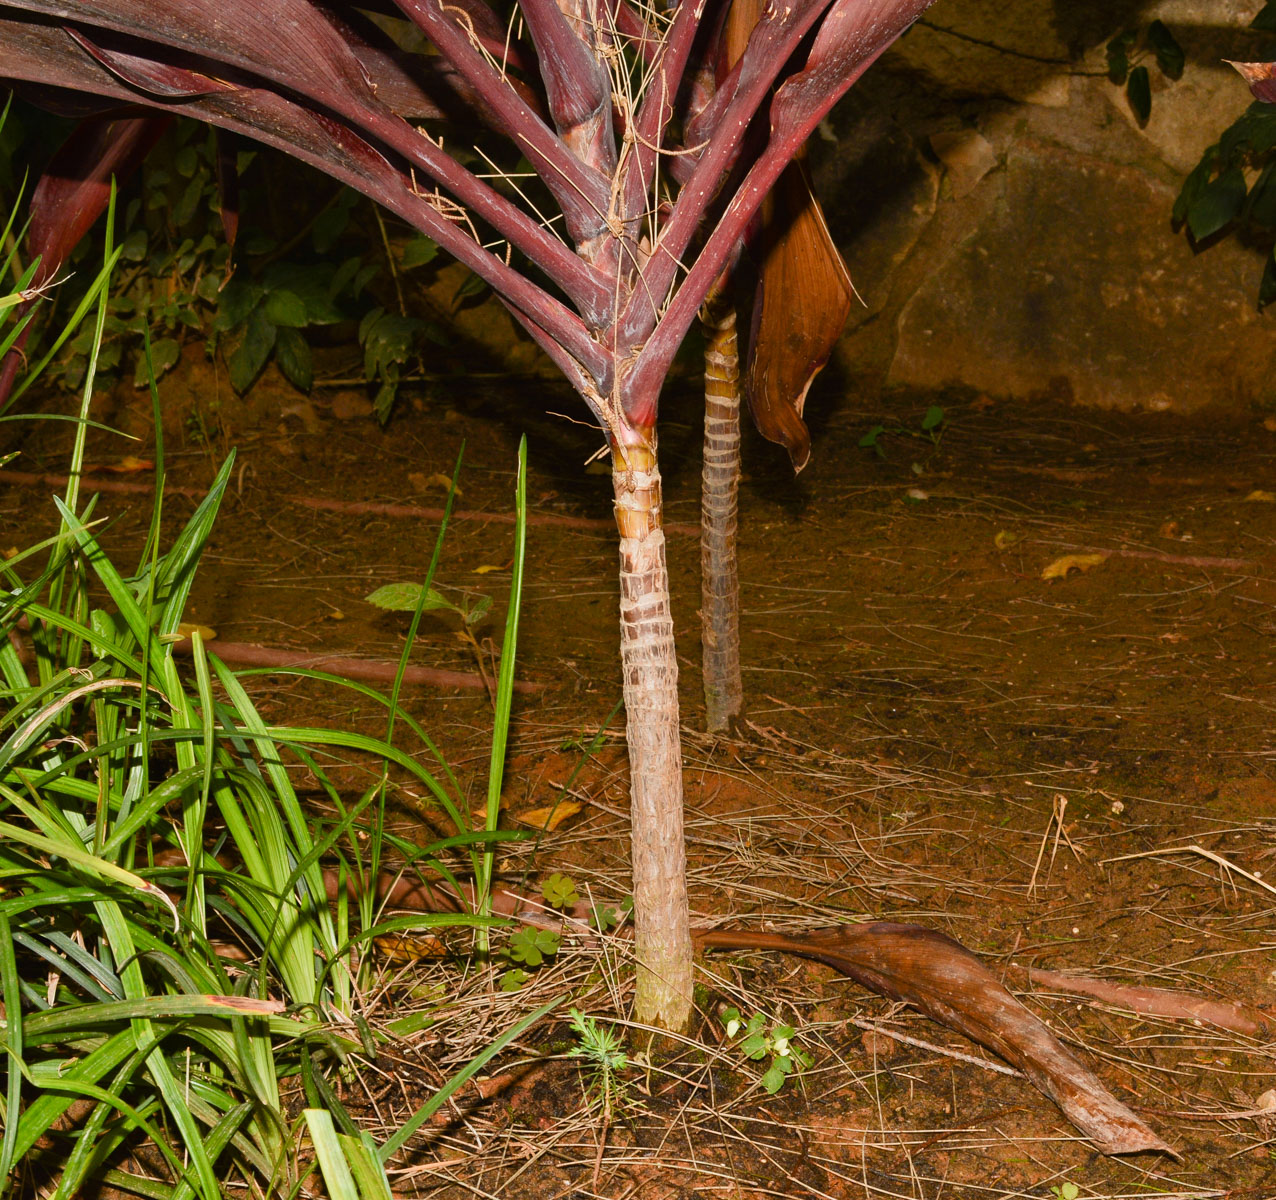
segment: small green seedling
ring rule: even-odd
[[[1058,1200],[1078,1200],[1080,1193],[1080,1189],[1078,1185],[1071,1181],[1066,1181],[1051,1188],[1051,1194]]]
[[[909,429],[901,425],[889,427],[880,424],[872,426],[858,441],[858,447],[873,450],[881,459],[886,457],[882,442],[883,437],[887,435],[900,435],[915,438],[927,438],[935,450],[939,448],[946,425],[946,412],[940,405],[930,405],[924,415],[917,430]],[[924,463],[913,462],[912,469],[916,475],[924,472]]]
[[[383,610],[416,613],[419,604],[422,611],[445,611],[456,615],[462,620],[458,636],[468,644],[474,655],[490,691],[492,686],[487,674],[487,657],[474,632],[487,616],[492,606],[492,596],[474,593],[462,594],[459,602],[454,603],[434,588],[425,588],[419,583],[401,582],[382,586],[365,597],[366,601]]]
[[[559,935],[548,930],[531,928],[517,930],[511,937],[505,952],[512,961],[534,968],[541,966],[547,957],[553,957],[560,947],[561,939]]]
[[[1106,48],[1108,79],[1115,86],[1125,86],[1127,101],[1140,126],[1145,125],[1150,116],[1152,101],[1149,68],[1141,62],[1151,54],[1165,79],[1176,81],[1183,75],[1186,54],[1161,20],[1153,20],[1141,34],[1137,28],[1125,30],[1110,41]]]
[[[589,914],[589,925],[598,932],[605,933],[621,924],[624,919],[632,916],[633,906],[633,896],[626,896],[620,903],[619,907],[597,905],[591,906]]]
[[[567,909],[581,900],[571,877],[558,873],[553,873],[542,884],[541,893],[547,904],[554,908]]]
[[[503,973],[501,977],[500,990],[504,993],[513,993],[519,991],[531,977],[530,973],[520,968],[512,968]]]
[[[615,1109],[627,1100],[627,1085],[620,1075],[630,1065],[619,1032],[613,1028],[602,1025],[594,1018],[585,1016],[579,1009],[571,1008],[570,1012],[570,1026],[578,1038],[578,1045],[568,1052],[569,1056],[584,1059],[584,1066],[591,1073],[585,1087],[587,1100],[599,1109],[605,1124],[610,1124]]]
[[[788,1076],[810,1067],[813,1061],[809,1053],[794,1044],[795,1028],[789,1025],[773,1024],[768,1030],[766,1017],[759,1013],[745,1021],[737,1009],[731,1006],[722,1013],[728,1040],[739,1038],[737,1049],[747,1058],[753,1061],[763,1061],[770,1055],[771,1063],[760,1079],[767,1093],[773,1095],[780,1090]]]

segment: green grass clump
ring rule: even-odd
[[[333,1196],[387,1197],[384,1164],[457,1087],[554,1004],[527,1015],[451,1079],[400,1131],[380,1145],[356,1128],[328,1082],[390,1035],[370,1029],[357,1005],[368,940],[384,932],[444,925],[494,926],[487,904],[496,824],[419,848],[383,829],[390,771],[425,789],[461,830],[469,829],[456,781],[428,737],[391,696],[320,673],[302,672],[386,706],[386,738],[330,729],[272,725],[262,717],[239,676],[180,623],[234,463],[228,457],[193,515],[163,549],[163,453],[157,446],[156,501],[149,535],[137,565],[123,570],[102,550],[90,502],[78,497],[94,368],[90,363],[57,534],[0,565],[0,987],[5,1019],[0,1091],[0,1177],[15,1191],[70,1198],[92,1180],[158,1200],[213,1199],[243,1185],[251,1194],[291,1196],[317,1164]],[[373,884],[389,851],[410,870],[451,876],[444,856],[458,853],[479,885],[476,912],[381,920]],[[340,752],[382,765],[370,787],[354,801],[342,800],[323,764]],[[501,770],[513,680],[515,600],[500,675],[494,773]],[[291,780],[298,767],[317,780],[336,818],[322,821],[302,803]],[[392,742],[396,721],[422,740],[432,760],[429,769]],[[358,884],[331,904],[324,868]],[[173,648],[188,635],[192,667],[180,669]],[[520,451],[519,565],[525,448]],[[96,295],[101,330],[106,273]],[[0,320],[18,309],[0,296]]]

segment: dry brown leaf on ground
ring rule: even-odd
[[[176,632],[180,640],[190,640],[194,633],[198,632],[204,642],[214,641],[218,635],[216,629],[206,625],[182,622],[177,627]]]
[[[695,941],[706,947],[775,949],[825,961],[870,990],[914,1006],[933,1019],[977,1041],[1020,1070],[1105,1154],[1114,1155],[1154,1151],[1178,1157],[1177,1152],[1121,1101],[1053,1035],[1045,1024],[1010,994],[979,958],[942,932],[919,926],[880,921],[847,925],[795,935],[727,931],[695,932]]]
[[[581,802],[569,799],[564,799],[551,806],[538,807],[511,814],[513,819],[523,824],[549,832],[553,831],[565,820],[578,814],[584,807]]]
[[[1132,985],[1064,972],[1030,968],[1027,973],[1032,982],[1043,987],[1088,996],[1142,1015],[1161,1016],[1213,1025],[1249,1036],[1262,1036],[1276,1026],[1276,1014],[1243,1003],[1216,999],[1180,990]]]
[[[1053,561],[1043,569],[1041,576],[1043,580],[1064,579],[1071,571],[1086,572],[1091,568],[1102,564],[1110,556],[1105,552],[1098,553],[1078,554],[1065,555]]]

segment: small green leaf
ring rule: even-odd
[[[872,448],[879,457],[885,457],[880,441],[881,437],[885,431],[885,427],[881,425],[875,425],[868,430],[859,440],[857,444],[860,448]]]
[[[470,272],[456,290],[451,302],[455,304],[461,301],[481,296],[486,293],[488,286],[481,276]]]
[[[434,1023],[434,1018],[426,1012],[416,1012],[390,1022],[385,1028],[393,1037],[405,1038],[424,1029],[431,1027]]]
[[[1129,72],[1126,88],[1127,100],[1139,124],[1145,124],[1150,117],[1151,103],[1150,74],[1145,66],[1137,66]]]
[[[1239,166],[1232,166],[1205,186],[1187,212],[1187,224],[1194,240],[1201,241],[1220,231],[1238,216],[1246,200],[1247,188],[1243,172]]]
[[[263,308],[267,317],[275,325],[296,329],[308,324],[306,306],[298,294],[283,288],[268,292]]]
[[[284,375],[295,387],[304,392],[309,392],[313,382],[313,365],[310,345],[296,328],[280,327],[277,331],[275,352],[277,364]]]
[[[400,266],[407,270],[433,262],[439,251],[439,247],[434,241],[423,235],[416,235],[406,244],[400,257]]]
[[[187,144],[178,149],[174,155],[172,161],[174,168],[180,176],[189,180],[194,174],[198,166],[198,154],[194,146]]]
[[[1153,20],[1149,26],[1147,32],[1147,41],[1153,50],[1160,70],[1168,79],[1177,80],[1182,76],[1185,64],[1185,54],[1169,30],[1161,20]]]
[[[500,989],[502,993],[511,993],[519,991],[531,977],[528,972],[520,968],[513,968],[504,972],[501,977]]]
[[[1190,209],[1208,184],[1212,174],[1214,161],[1219,147],[1215,144],[1207,150],[1200,161],[1187,176],[1174,203],[1172,211],[1172,221],[1176,224],[1183,223]]]
[[[195,289],[195,294],[206,303],[213,304],[217,303],[221,286],[221,278],[216,274],[211,272],[202,275]]]
[[[922,421],[922,429],[929,433],[942,425],[945,419],[945,411],[941,406],[933,405],[927,409]]]
[[[240,343],[227,359],[228,374],[233,388],[238,393],[246,392],[260,373],[274,347],[277,327],[264,316],[262,309],[254,309],[247,319],[244,335]]]
[[[244,281],[236,276],[227,283],[218,296],[218,310],[213,322],[214,332],[229,332],[243,325],[263,295],[263,288],[258,284]]]
[[[590,908],[589,921],[591,928],[604,933],[619,924],[619,915],[613,907],[594,906]]]
[[[128,235],[121,244],[119,254],[121,261],[140,262],[146,258],[148,243],[148,235],[146,229],[137,229]]]
[[[316,252],[320,254],[327,254],[349,225],[351,206],[343,201],[346,196],[356,195],[347,189],[327,208],[314,221],[311,231],[311,243]]]
[[[1276,0],[1269,0],[1254,18],[1250,25],[1252,29],[1269,32],[1276,32]]]
[[[534,968],[540,966],[546,957],[554,955],[558,951],[561,939],[558,935],[548,930],[536,929],[524,929],[516,932],[511,937],[507,953],[512,960]]]
[[[206,182],[202,175],[198,175],[188,183],[176,205],[172,209],[170,213],[171,220],[177,228],[181,228],[188,224],[194,215],[197,207],[203,196]]]
[[[1119,36],[1110,41],[1106,48],[1108,78],[1113,85],[1120,86],[1125,82],[1129,68],[1128,53],[1128,47],[1124,37]]]
[[[775,1060],[761,1078],[761,1082],[765,1090],[771,1095],[775,1095],[782,1088],[786,1073],[780,1064],[786,1060]]]
[[[1258,178],[1250,189],[1242,214],[1242,220],[1270,229],[1276,229],[1276,162],[1269,162],[1263,169]]]
[[[415,612],[419,603],[421,603],[422,585],[415,583],[396,583],[384,585],[365,597],[366,601],[380,608],[390,611]],[[431,588],[426,591],[424,601],[421,605],[423,611],[439,610],[460,611],[435,589]]]
[[[177,362],[180,356],[180,346],[176,339],[164,338],[151,343],[151,365],[156,381]],[[144,353],[139,352],[134,377],[134,385],[139,388],[147,386],[150,378],[147,367],[146,357]]]
[[[551,907],[558,908],[566,908],[578,902],[580,898],[572,878],[557,872],[550,875],[543,883],[541,889],[542,896]]]
[[[493,602],[492,597],[488,595],[479,595],[475,599],[473,604],[465,610],[463,615],[467,626],[471,628],[481,623],[491,610]]]
[[[1271,254],[1267,256],[1263,273],[1258,290],[1257,303],[1260,310],[1276,299],[1276,250]]]

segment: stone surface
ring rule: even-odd
[[[1273,401],[1270,321],[1254,309],[1265,253],[1227,236],[1198,254],[1169,218],[1184,176],[1249,102],[1247,89],[1222,58],[1250,60],[1276,55],[1276,40],[1246,29],[1263,0],[1028,0],[1012,6],[993,0],[939,0],[834,114],[814,155],[817,186],[864,305],[853,313],[835,361],[843,372],[924,388],[954,384],[1000,394],[1046,395],[1104,406],[1191,409],[1214,403],[1241,405]],[[1106,77],[1106,44],[1124,29],[1142,30],[1159,17],[1184,48],[1188,63],[1180,81],[1165,80],[1151,59],[1152,119],[1140,127],[1123,92]]]
[[[1276,361],[1276,345],[1252,302],[1260,269],[1251,255],[1227,243],[1195,257],[1184,239],[1167,227],[1173,191],[1141,171],[1048,145],[1023,142],[1015,147],[995,183],[996,196],[984,220],[940,258],[900,310],[896,349],[888,378],[893,382],[928,388],[956,383],[998,394],[1041,395],[1103,407],[1191,410],[1210,403],[1249,404],[1259,400]]]

